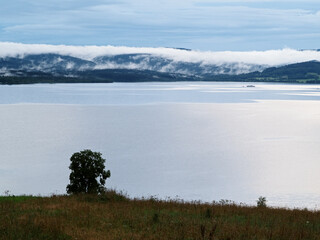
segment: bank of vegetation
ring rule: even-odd
[[[117,239],[185,239],[194,240],[198,239],[235,240],[262,240],[266,239],[289,240],[320,240],[320,211],[296,210],[237,205],[229,201],[224,201],[212,203],[186,202],[179,200],[158,200],[154,198],[144,199],[130,199],[124,195],[111,190],[105,193],[92,195],[88,194],[43,197],[21,196],[6,196],[0,197],[0,240],[20,239],[27,240],[31,239],[58,240],[76,239],[82,240]]]

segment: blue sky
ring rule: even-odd
[[[0,41],[7,42],[35,43],[77,45],[105,45],[143,47],[180,47],[201,50],[219,51],[223,50],[244,51],[290,48],[301,49],[320,49],[320,0],[293,1],[285,0],[247,0],[243,1],[229,0],[101,0],[80,0],[0,0]]]

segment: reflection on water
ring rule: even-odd
[[[251,102],[258,100],[320,100],[320,85],[277,84],[255,83],[228,83],[222,82],[214,83],[192,82],[184,83],[178,82],[176,83],[124,83],[102,84],[59,84],[55,85],[41,84],[34,85],[4,86],[0,86],[0,103],[4,104],[21,103],[42,103],[96,105],[130,105],[160,103],[228,103]],[[255,87],[246,87],[254,84]]]
[[[68,171],[69,159],[72,153],[87,148],[102,152],[107,159],[107,166],[113,173],[108,185],[127,192],[131,196],[146,196],[155,195],[162,198],[178,196],[187,200],[198,199],[206,201],[227,199],[254,204],[259,195],[266,196],[270,205],[296,207],[318,207],[320,192],[319,180],[320,104],[317,93],[320,86],[312,85],[292,85],[254,84],[256,88],[246,88],[247,84],[235,83],[137,83],[133,84],[99,84],[4,86],[0,86],[0,122],[1,126],[0,143],[1,160],[0,171],[0,191],[10,190],[13,194],[49,194],[54,192],[63,193],[68,182]]]

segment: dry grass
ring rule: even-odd
[[[67,239],[88,240],[121,239],[187,239],[244,240],[254,239],[261,240],[273,239],[284,240],[320,240],[320,212],[313,212],[305,210],[293,210],[237,206],[233,204],[214,204],[184,203],[180,201],[160,201],[152,199],[144,200],[130,200],[112,191],[103,196],[56,196],[45,198],[23,197],[0,197],[0,240],[17,239],[26,240],[31,239],[62,240]]]

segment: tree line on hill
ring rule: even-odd
[[[292,64],[284,66],[267,68],[261,72],[256,71],[250,73],[234,75],[226,74],[221,74],[215,75],[211,74],[195,75],[186,75],[179,73],[169,73],[146,70],[116,69],[85,70],[85,71],[78,72],[78,75],[63,76],[52,73],[21,70],[15,73],[11,76],[0,76],[0,84],[21,84],[44,83],[100,83],[123,82],[166,82],[189,81],[225,81],[248,82],[273,82],[296,83],[320,83],[320,62],[316,61],[307,62]]]

